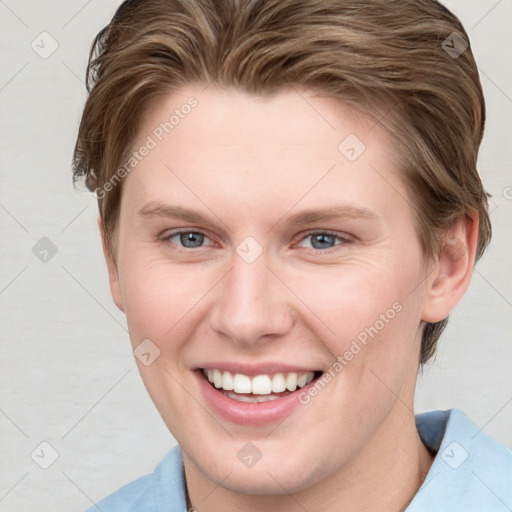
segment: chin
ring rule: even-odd
[[[325,464],[320,467],[312,466],[311,451],[303,447],[300,452],[295,452],[295,456],[269,455],[262,454],[261,459],[251,467],[246,467],[237,459],[231,462],[226,460],[219,464],[217,455],[213,454],[210,460],[204,459],[204,452],[199,454],[196,464],[209,479],[219,485],[231,491],[243,494],[276,496],[292,494],[306,490],[328,476],[329,468]],[[225,451],[218,453],[219,458],[227,456]]]

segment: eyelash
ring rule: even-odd
[[[341,236],[329,230],[313,230],[315,231],[310,231],[300,237],[298,241],[299,243],[311,236],[316,235],[325,235],[332,236],[343,242],[332,247],[324,250],[320,249],[311,248],[312,251],[323,254],[329,254],[335,251],[342,246],[349,244],[354,240],[350,238]],[[162,242],[172,244],[171,239],[180,234],[188,234],[192,233],[198,235],[202,235],[209,238],[205,233],[193,230],[178,230],[165,235],[161,239]],[[180,249],[185,251],[204,248],[202,247],[190,248],[180,247]]]

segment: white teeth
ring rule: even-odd
[[[300,388],[304,387],[306,385],[307,379],[307,374],[300,374],[297,379],[297,386]],[[215,374],[214,372],[214,376],[215,378]]]
[[[267,395],[272,392],[272,381],[268,375],[259,375],[252,379],[252,394]]]
[[[222,374],[219,370],[215,369],[213,371],[213,382],[215,387],[217,388],[221,388],[222,386],[223,375]]]
[[[224,372],[223,373],[222,384],[222,388],[227,391],[234,390],[234,380],[233,376],[230,372],[226,371]]]
[[[248,376],[238,373],[234,375],[233,384],[233,388],[236,393],[251,393],[251,380]]]
[[[287,390],[291,392],[308,384],[314,379],[314,372],[311,371],[298,373],[296,372],[282,373],[278,373],[272,376],[264,374],[256,376],[252,378],[243,374],[238,373],[233,375],[230,371],[223,371],[216,369],[208,369],[203,371],[208,380],[217,388],[221,388],[226,391],[234,391],[234,393],[227,393],[232,399],[235,395],[240,401],[253,402],[258,402],[278,398],[277,396],[273,396],[272,393],[281,393]],[[236,395],[238,394],[252,394],[261,396],[249,397],[242,397]]]
[[[304,384],[302,384],[302,381],[298,379],[298,387],[303,387],[311,382],[314,378],[314,372],[306,372],[306,375]]]
[[[274,395],[257,395],[251,396],[241,395],[231,392],[227,392],[227,396],[232,399],[243,402],[251,403],[271,401],[281,397]]]
[[[245,402],[249,403],[256,402],[256,397],[250,397],[243,395],[237,395],[236,393],[230,392],[226,394],[228,397],[236,400],[241,402]]]
[[[272,392],[274,393],[278,393],[282,392],[286,390],[286,382],[284,377],[282,373],[279,373],[274,375],[272,379]]]
[[[287,375],[286,380],[286,388],[290,391],[295,391],[297,388],[297,373],[292,372]]]

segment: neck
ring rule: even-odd
[[[382,510],[401,512],[405,510],[423,482],[433,462],[433,457],[422,443],[415,426],[414,414],[403,402],[397,401],[387,418],[370,441],[354,460],[344,466],[328,478],[309,488],[294,494],[275,495],[269,496],[240,494],[213,483],[184,455],[185,467],[189,497],[188,508],[206,509],[210,512],[245,512],[261,510],[272,512],[302,512],[306,510],[313,510],[317,512],[362,511]]]

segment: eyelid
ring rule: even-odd
[[[338,232],[327,229],[315,229],[308,231],[303,234],[299,235],[298,239],[301,241],[309,236],[316,234],[326,234],[337,238],[347,242],[349,241],[353,241],[354,237],[345,233],[341,234]]]

